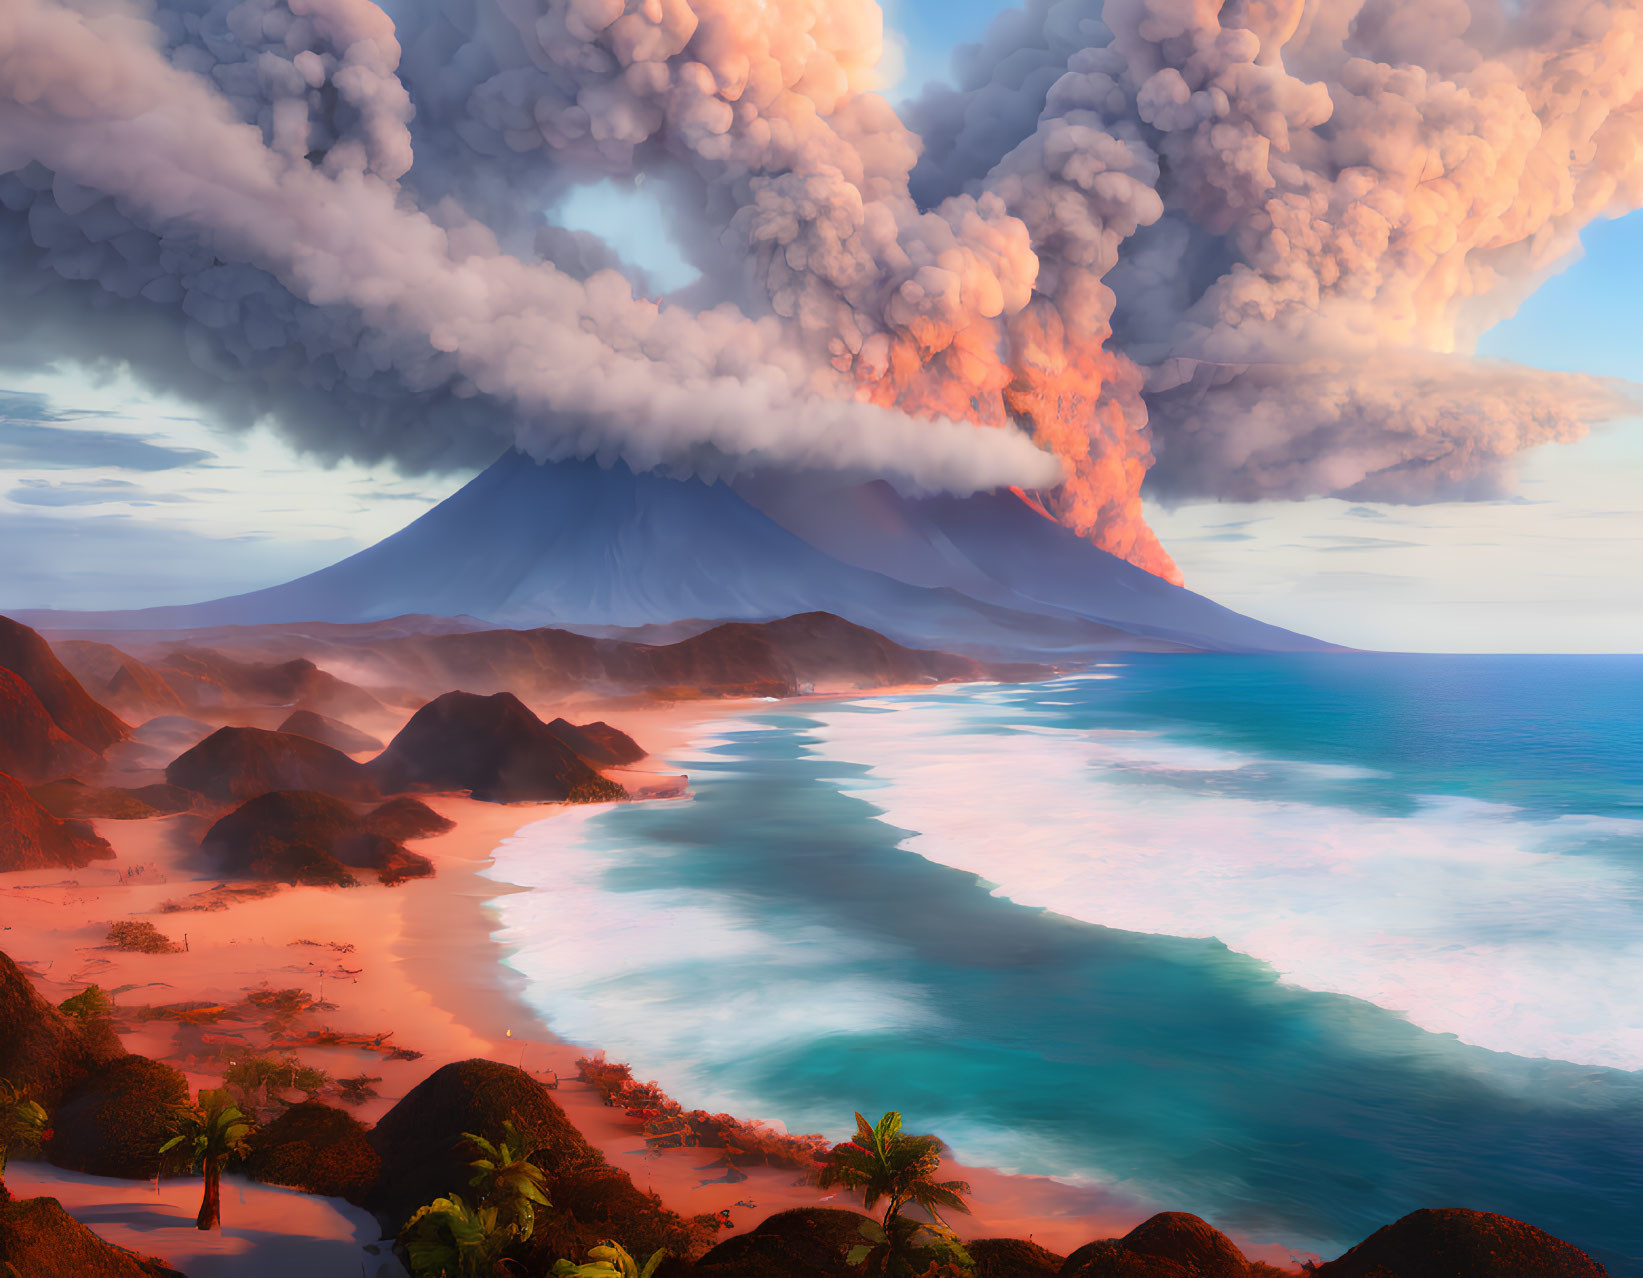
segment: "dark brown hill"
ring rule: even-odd
[[[377,832],[343,802],[329,795],[310,791],[276,791],[253,797],[213,825],[202,841],[202,848],[213,857],[215,871],[230,877],[273,880],[296,883],[349,885],[356,881],[350,870],[369,870],[384,884],[433,873],[432,862]]]
[[[1230,1239],[1197,1216],[1186,1213],[1169,1212],[1152,1216],[1121,1239],[1090,1243],[1072,1252],[1060,1270],[1060,1278],[1251,1278],[1251,1265]]]
[[[94,1231],[67,1214],[56,1198],[39,1197],[0,1204],[0,1272],[49,1278],[184,1278],[161,1261],[139,1255],[102,1240]]]
[[[44,639],[33,630],[9,618],[0,616],[0,666],[13,672],[29,686],[56,724],[64,733],[92,751],[99,753],[129,735],[130,729],[118,716],[95,700],[55,655]]]
[[[58,726],[30,686],[10,670],[0,668],[0,771],[32,783],[90,770],[97,762],[96,753],[67,734]]]
[[[368,1129],[350,1114],[312,1099],[288,1107],[249,1138],[251,1153],[245,1164],[245,1173],[257,1180],[362,1204],[381,1171],[381,1159],[370,1143]]]
[[[555,696],[570,688],[622,691],[664,690],[676,696],[790,695],[817,687],[853,688],[973,679],[1037,677],[1050,673],[1046,666],[993,665],[943,652],[912,649],[830,613],[808,613],[775,621],[728,623],[676,642],[656,644],[592,637],[552,628],[521,630],[497,629],[394,637],[360,645],[360,658],[376,665],[383,681],[425,687],[459,687],[482,692],[513,690],[527,696]]]
[[[1004,1238],[978,1239],[965,1244],[975,1264],[975,1278],[1056,1278],[1065,1259],[1028,1240]]]
[[[379,712],[383,706],[370,693],[325,671],[304,657],[273,664],[241,662],[209,648],[179,648],[163,658],[158,668],[165,675],[175,673],[222,687],[230,701],[250,704],[305,707],[344,717]]]
[[[61,819],[142,819],[192,810],[201,800],[200,794],[164,783],[132,788],[122,787],[99,788],[71,778],[62,778],[29,788],[30,794],[52,815]]]
[[[866,1217],[855,1211],[832,1208],[799,1208],[776,1213],[747,1233],[731,1237],[702,1255],[697,1269],[716,1278],[844,1278],[854,1272],[845,1262],[849,1250],[862,1241],[859,1230]]]
[[[225,727],[216,731],[173,761],[166,770],[167,782],[219,800],[243,799],[276,790],[315,790],[345,798],[370,799],[378,795],[366,768],[333,748],[303,736],[245,727]]]
[[[113,859],[113,848],[84,821],[59,819],[46,810],[16,778],[0,773],[0,872],[58,867],[79,868],[98,860]]]
[[[107,705],[136,722],[158,716],[181,714],[185,708],[184,697],[155,669],[113,645],[85,640],[64,640],[55,645],[55,651],[84,686]]]
[[[1462,1209],[1419,1210],[1382,1229],[1338,1259],[1317,1268],[1318,1278],[1577,1278],[1606,1278],[1606,1269],[1578,1248],[1533,1226],[1505,1216]]]
[[[129,1053],[97,1067],[69,1088],[52,1114],[53,1137],[45,1146],[48,1158],[58,1166],[95,1175],[143,1180],[153,1178],[162,1165],[161,1146],[174,1132],[176,1108],[191,1099],[185,1076],[167,1064]]]
[[[473,1157],[462,1133],[474,1132],[494,1139],[511,1119],[526,1137],[531,1158],[546,1174],[553,1210],[541,1216],[524,1261],[528,1273],[548,1272],[554,1257],[584,1257],[587,1248],[609,1238],[619,1238],[635,1255],[646,1256],[661,1246],[682,1257],[692,1249],[686,1223],[652,1196],[638,1191],[626,1173],[609,1165],[569,1121],[549,1092],[522,1070],[495,1062],[476,1059],[451,1064],[434,1072],[390,1109],[369,1135],[382,1160],[382,1173],[366,1203],[389,1231],[397,1231],[412,1212],[435,1197],[464,1188],[472,1174],[467,1162]]]
[[[475,798],[495,802],[538,801],[600,801],[625,797],[620,787],[602,777],[510,692],[486,696],[451,691],[424,705],[395,737],[386,750],[366,767],[384,793],[404,790],[471,791]]]
[[[380,740],[347,724],[306,709],[298,709],[279,725],[279,731],[308,737],[346,753],[352,754],[367,751],[380,751],[384,746]]]
[[[548,728],[561,742],[594,767],[626,766],[646,757],[646,753],[631,737],[609,724],[599,721],[581,725],[575,725],[561,717],[548,722]]]
[[[124,1054],[111,1030],[103,1023],[83,1023],[66,1016],[41,996],[25,973],[7,955],[0,953],[0,1054],[0,1078],[6,1078],[49,1109],[67,1089],[92,1070]]]
[[[400,796],[381,805],[365,817],[365,823],[370,830],[387,838],[399,841],[432,837],[454,829],[456,823],[440,815],[421,800],[408,796]]]

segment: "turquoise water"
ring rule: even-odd
[[[1643,658],[1338,656],[1132,658],[1055,682],[782,707],[724,723],[673,762],[692,773],[691,801],[625,806],[533,827],[500,854],[495,875],[532,888],[497,905],[531,998],[559,1033],[602,1046],[684,1099],[842,1136],[853,1110],[903,1109],[913,1126],[942,1133],[963,1161],[1101,1185],[1146,1205],[1194,1211],[1245,1240],[1282,1243],[1332,1256],[1416,1206],[1466,1206],[1525,1218],[1592,1251],[1617,1275],[1643,1275]]]

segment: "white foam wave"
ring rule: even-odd
[[[1429,799],[1410,817],[1375,816],[1306,801],[1233,797],[1175,784],[1166,794],[1135,781],[1136,770],[1222,773],[1254,766],[1273,775],[1349,778],[1376,775],[1359,769],[1268,760],[1131,733],[1088,733],[1040,727],[1008,737],[968,729],[998,724],[997,711],[909,702],[892,715],[813,712],[822,756],[872,767],[855,787],[897,827],[918,831],[906,846],[931,860],[977,873],[1008,899],[1112,927],[1157,934],[1215,938],[1267,963],[1292,984],[1367,999],[1426,1028],[1495,1050],[1631,1069],[1643,1063],[1643,875],[1607,856],[1565,854],[1591,839],[1643,836],[1643,823],[1581,816],[1531,821],[1508,807],[1461,799]]]
[[[486,876],[531,890],[502,896],[492,903],[501,923],[495,937],[510,951],[509,963],[526,977],[527,997],[561,1038],[601,1048],[643,1070],[665,1068],[667,1089],[689,1104],[732,1109],[748,1099],[735,1091],[727,1058],[753,1058],[833,1033],[861,1033],[938,1024],[912,988],[885,974],[887,954],[864,943],[847,942],[825,928],[766,920],[755,902],[739,902],[729,894],[680,888],[627,890],[607,878],[613,865],[623,867],[625,884],[646,853],[642,847],[609,848],[586,823],[598,810],[571,812],[525,828],[500,847]]]

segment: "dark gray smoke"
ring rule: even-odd
[[[0,26],[0,364],[116,360],[233,426],[269,419],[315,456],[392,459],[410,470],[480,463],[511,442],[543,457],[595,456],[712,475],[768,466],[886,475],[905,488],[965,491],[1007,483],[1042,489],[1057,516],[1153,571],[1173,571],[1139,513],[1143,477],[1165,494],[1425,500],[1500,491],[1516,454],[1633,408],[1628,389],[1601,380],[1479,364],[1468,355],[1477,336],[1576,250],[1582,225],[1643,204],[1643,15],[1625,0],[1231,0],[1040,0],[999,17],[984,44],[958,54],[955,87],[934,89],[901,118],[871,89],[883,22],[874,0],[473,0],[11,0],[7,0]],[[597,238],[552,226],[543,214],[574,184],[609,176],[661,182],[702,282],[672,304],[647,300],[648,284]]]

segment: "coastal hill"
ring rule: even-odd
[[[122,646],[59,638],[66,659],[87,676],[116,658],[118,667],[171,677],[171,657],[180,650],[220,671],[285,668],[295,655],[374,705],[324,713],[357,729],[357,719],[380,715],[388,703],[413,706],[451,689],[483,693],[510,691],[522,696],[562,697],[570,692],[637,693],[673,700],[733,696],[790,696],[809,692],[883,688],[894,685],[1045,677],[1052,669],[1041,663],[984,660],[943,651],[910,648],[833,614],[811,613],[764,622],[733,622],[694,628],[683,637],[646,631],[598,636],[554,628],[523,630],[441,625],[429,617],[403,617],[380,623],[224,627],[195,632],[121,630],[108,635]],[[217,690],[209,702],[190,701],[193,713],[212,717],[263,706],[280,708],[282,717],[267,722],[283,731],[292,714],[315,709],[300,702],[299,691],[258,681],[210,685]],[[162,699],[140,707],[154,716],[173,715]],[[334,665],[370,687],[332,677],[323,667]],[[98,667],[78,665],[89,647],[97,649]]]
[[[605,779],[574,747],[587,736],[562,720],[569,733],[544,723],[510,692],[487,696],[450,691],[419,709],[383,752],[366,767],[384,794],[417,789],[442,791],[469,790],[476,799],[493,802],[610,800],[626,797],[622,787]],[[596,749],[605,754],[617,743],[613,740]]]
[[[129,735],[129,725],[93,698],[63,664],[46,641],[30,627],[0,615],[0,665],[27,685],[61,732],[97,754]]]
[[[0,772],[0,872],[55,867],[79,868],[98,860],[112,859],[115,854],[109,843],[95,833],[87,821],[56,818],[43,806],[12,776]]]
[[[876,485],[800,500],[800,488],[748,490],[754,501],[722,482],[676,479],[588,462],[539,463],[512,451],[456,493],[399,532],[331,567],[282,585],[206,603],[114,613],[27,613],[27,621],[54,630],[181,629],[295,623],[376,621],[416,613],[516,628],[551,626],[584,631],[685,622],[757,621],[825,610],[905,644],[1016,658],[1040,658],[1123,650],[1319,650],[1330,645],[1253,620],[1146,573],[1069,532],[1010,492],[960,499],[907,499]]]
[[[96,758],[95,752],[71,737],[60,728],[28,684],[8,669],[0,666],[0,771],[31,783],[81,771],[91,766]]]
[[[224,726],[178,757],[166,768],[166,782],[218,800],[242,799],[277,790],[316,790],[346,798],[367,799],[377,797],[377,789],[364,767],[339,751],[307,736],[240,726]]]

